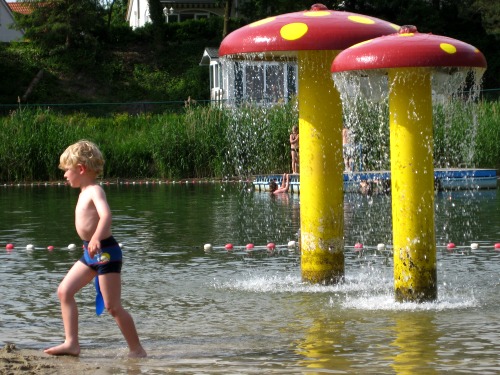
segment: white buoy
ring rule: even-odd
[[[76,249],[76,245],[74,244],[69,244],[68,246],[68,250],[74,250]]]
[[[385,250],[385,244],[381,243],[380,243],[378,244],[377,245],[377,250],[381,251]]]
[[[204,245],[204,251],[207,252],[212,251],[212,245],[208,243]]]
[[[480,246],[476,243],[471,243],[471,244],[470,246],[472,250],[477,250],[479,247]]]
[[[30,250],[34,250],[34,245],[30,244],[29,243],[26,247],[26,249],[32,251]]]
[[[288,247],[290,248],[294,248],[296,245],[296,241],[291,240],[291,241],[288,242]]]
[[[118,243],[119,246],[122,250],[124,247],[125,246],[121,243]]]

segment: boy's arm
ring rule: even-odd
[[[92,191],[91,198],[93,202],[97,212],[99,220],[95,231],[90,241],[88,247],[90,256],[94,256],[101,248],[100,241],[110,236],[111,234],[111,228],[112,216],[110,208],[107,202],[105,193],[101,187],[95,186]]]

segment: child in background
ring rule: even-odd
[[[291,154],[292,172],[294,174],[298,173],[299,155],[299,133],[298,125],[297,127],[296,125],[292,127],[292,132],[290,135]]]
[[[284,173],[282,179],[281,185],[279,188],[277,182],[274,180],[269,183],[269,188],[271,193],[274,194],[286,193],[289,189],[289,174]]]

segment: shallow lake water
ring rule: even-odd
[[[500,251],[494,251],[494,244],[500,242],[500,195],[497,190],[438,193],[435,200],[438,271],[438,300],[432,303],[395,303],[393,295],[392,256],[389,251],[376,251],[377,243],[391,244],[390,196],[345,195],[345,283],[334,286],[302,284],[300,273],[300,252],[287,247],[288,241],[296,241],[300,224],[298,195],[271,197],[269,193],[254,191],[249,183],[136,184],[104,185],[114,215],[113,234],[123,245],[125,260],[123,271],[123,303],[133,316],[149,358],[132,362],[123,358],[127,347],[112,318],[107,313],[97,318],[94,311],[94,289],[90,284],[77,295],[80,312],[81,362],[104,364],[107,373],[249,373],[333,373],[414,374],[469,373],[496,374],[500,372],[500,321],[497,316],[500,303]],[[81,245],[74,228],[74,209],[78,191],[62,184],[51,186],[0,186],[0,293],[1,297],[0,344],[14,343],[21,348],[40,349],[63,341],[63,330],[56,291],[58,284],[72,264],[80,257]],[[256,245],[251,255],[243,249],[248,242]],[[272,254],[265,246],[270,241],[278,246]],[[226,243],[233,243],[236,249],[229,253],[223,248]],[[364,244],[364,251],[354,251],[356,241]],[[208,242],[215,248],[209,254],[203,250]],[[450,241],[458,246],[452,251],[445,249]],[[9,252],[4,247],[12,242],[16,248]],[[479,243],[479,249],[471,250],[470,243]],[[69,251],[67,246],[74,243],[78,250]],[[27,251],[26,244],[34,244],[35,250]]]

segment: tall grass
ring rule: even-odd
[[[92,140],[99,145],[106,159],[104,178],[136,179],[157,178],[169,179],[190,178],[221,178],[246,177],[260,173],[282,173],[290,170],[289,133],[292,126],[298,122],[297,106],[293,103],[266,108],[249,105],[236,109],[199,106],[188,108],[182,113],[146,114],[137,115],[119,114],[107,117],[91,117],[82,113],[63,115],[50,110],[19,109],[0,119],[0,182],[20,182],[60,180],[63,173],[57,169],[59,156],[69,144],[83,138]],[[451,167],[467,166],[472,167],[500,168],[500,100],[465,105],[460,103],[447,108],[436,106],[434,117],[434,157],[436,166]],[[359,118],[356,141],[362,148],[362,161],[365,170],[388,168],[390,164],[387,116],[387,109],[382,108],[374,112],[371,106],[357,108],[355,116]]]

